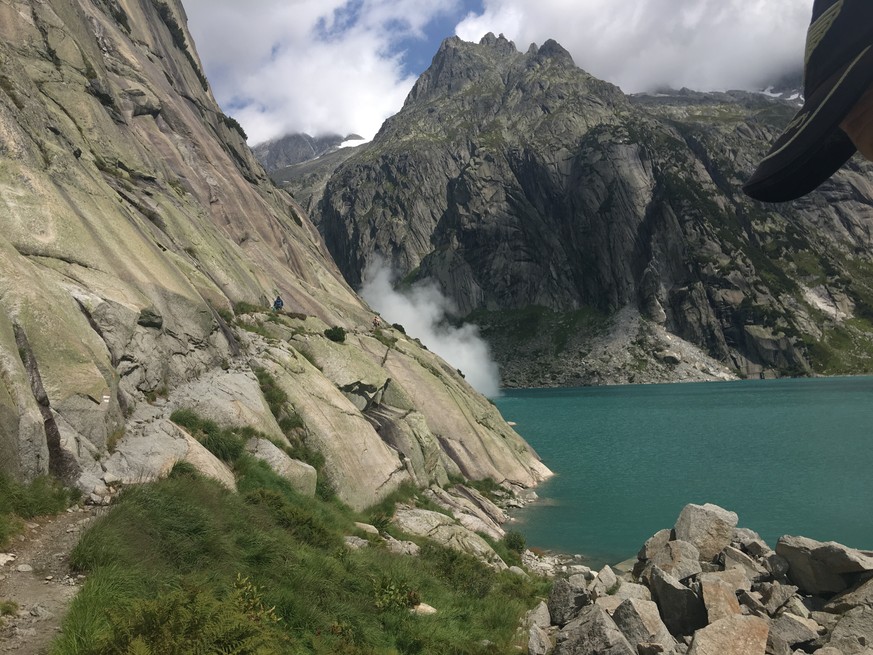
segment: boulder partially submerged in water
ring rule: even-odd
[[[673,529],[657,532],[641,549],[633,573],[624,573],[606,592],[596,578],[587,588],[571,590],[567,581],[557,580],[550,604],[556,634],[557,653],[590,653],[590,644],[607,644],[609,653],[625,653],[625,641],[635,653],[664,653],[668,655],[790,655],[797,652],[825,655],[873,655],[873,552],[861,551],[832,542],[823,543],[801,537],[782,537],[774,550],[754,531],[737,527],[737,515],[714,505],[686,505]],[[640,583],[650,590],[654,603],[619,601],[623,586]]]

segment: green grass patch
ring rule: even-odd
[[[815,340],[808,335],[803,338],[814,372],[826,375],[873,374],[873,322],[864,318],[855,318],[838,325],[826,328],[821,339]]]
[[[241,301],[234,304],[233,308],[236,315],[260,313],[266,311],[266,307],[259,306],[245,301]]]
[[[389,348],[393,348],[397,343],[398,339],[385,332],[381,328],[375,329],[373,334],[374,338],[384,345]]]
[[[230,463],[234,463],[241,457],[245,449],[245,442],[254,437],[263,435],[250,428],[222,428],[212,421],[201,418],[189,409],[180,409],[173,412],[171,416],[171,421],[184,428],[208,450],[220,460]]]
[[[237,323],[238,327],[244,330],[263,337],[267,339],[273,338],[273,337],[267,328],[259,321],[253,322],[241,321]]]
[[[366,518],[335,502],[303,497],[263,465],[244,456],[236,463],[240,492],[236,494],[180,465],[165,480],[124,490],[110,512],[96,521],[86,532],[70,557],[74,569],[88,573],[87,581],[75,599],[52,651],[53,655],[94,655],[106,653],[177,653],[200,652],[349,654],[356,655],[442,654],[477,655],[514,652],[518,620],[546,591],[546,583],[532,582],[508,573],[498,574],[475,559],[426,542],[418,559],[395,555],[375,546],[351,553],[342,546],[342,535],[356,532],[352,522]],[[407,610],[418,599],[439,609],[435,616],[417,618]],[[407,489],[392,502],[413,493]]]
[[[305,423],[292,407],[286,393],[278,384],[273,376],[263,368],[255,368],[254,372],[258,380],[262,393],[270,408],[271,412],[291,445],[279,443],[271,439],[276,446],[283,450],[292,458],[308,463],[319,471],[320,493],[324,493],[326,499],[334,494],[327,485],[321,470],[325,462],[323,455],[305,444]]]
[[[81,496],[78,492],[65,488],[55,479],[45,476],[39,477],[28,484],[20,484],[0,474],[0,547],[4,547],[12,536],[20,532],[22,525],[22,519],[30,519],[38,516],[55,514],[67,508]]]

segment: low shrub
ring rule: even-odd
[[[384,575],[373,579],[373,586],[374,606],[381,611],[405,611],[421,603],[420,594],[403,580]]]
[[[282,643],[290,641],[275,629],[273,622],[246,611],[246,602],[239,592],[221,600],[207,590],[191,587],[181,590],[164,593],[155,598],[138,599],[110,613],[109,618],[110,637],[105,646],[105,653],[139,655],[187,655],[191,653],[233,653],[241,655],[257,655],[267,652],[281,652]]]
[[[345,329],[340,326],[337,326],[326,329],[324,332],[325,337],[334,342],[341,343],[345,341],[346,337],[346,333]]]
[[[253,369],[258,381],[263,395],[268,404],[273,415],[279,420],[286,414],[286,404],[288,401],[288,397],[284,390],[280,387],[273,376],[264,368],[257,367]]]
[[[508,531],[503,538],[503,542],[508,549],[517,553],[523,553],[526,547],[526,540],[523,534],[517,531]]]

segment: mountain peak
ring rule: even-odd
[[[567,64],[575,67],[575,63],[570,52],[553,39],[549,39],[537,50],[536,55],[540,58],[549,58]]]
[[[493,32],[489,32],[480,40],[479,45],[485,46],[496,50],[499,52],[506,54],[516,54],[518,51],[514,43],[506,38],[502,33],[498,36],[494,36]]]
[[[568,51],[553,39],[548,40],[540,46],[532,44],[524,55],[518,50],[515,43],[504,36],[488,32],[478,43],[468,42],[454,36],[445,39],[434,57],[430,67],[419,78],[406,100],[405,107],[423,100],[446,94],[452,94],[466,88],[471,84],[481,84],[488,79],[497,80],[502,84],[509,72],[519,65],[545,63],[576,69],[573,59]]]

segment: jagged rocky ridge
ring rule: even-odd
[[[683,509],[673,529],[661,530],[643,545],[632,572],[616,573],[609,565],[596,573],[578,565],[571,576],[556,580],[547,603],[528,614],[527,625],[531,655],[594,655],[601,653],[628,655],[664,653],[670,655],[789,655],[808,652],[823,655],[869,654],[873,635],[873,553],[852,549],[833,542],[823,543],[803,537],[783,536],[773,550],[754,531],[737,527],[738,516],[715,505],[689,505]]]
[[[427,486],[455,474],[532,486],[550,473],[489,402],[474,392],[453,369],[401,333],[370,331],[371,314],[342,279],[309,220],[287,194],[275,188],[250,151],[236,122],[219,111],[210,91],[177,0],[5,0],[0,5],[0,418],[1,471],[23,479],[50,472],[78,485],[98,502],[120,484],[150,479],[183,458],[232,485],[222,464],[168,417],[182,407],[228,426],[252,426],[280,445],[292,437],[324,456],[323,473],[344,501],[357,508],[371,504],[408,479]],[[268,376],[287,398],[280,427],[253,372]],[[277,292],[284,296],[286,313],[269,315],[265,310]],[[346,341],[338,344],[323,335],[329,325],[346,329]]]
[[[388,259],[405,281],[432,280],[458,305],[459,314],[481,324],[499,359],[508,385],[537,385],[774,375],[865,372],[873,366],[870,236],[872,166],[855,160],[815,194],[790,204],[768,207],[745,198],[739,188],[797,106],[759,94],[676,92],[632,97],[582,71],[554,40],[521,54],[506,38],[487,35],[479,45],[448,38],[409,95],[401,112],[387,121],[373,142],[358,149],[329,175],[331,166],[287,186],[311,201],[316,222],[347,281],[357,288],[367,265],[377,257]]]

